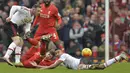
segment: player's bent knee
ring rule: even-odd
[[[17,36],[16,36],[11,39],[13,39],[13,43],[14,41],[18,46],[22,46],[23,44],[23,39],[21,37]]]
[[[18,40],[19,38],[19,36],[16,36],[12,37],[12,40]]]
[[[22,41],[20,41],[20,37],[18,36],[14,36],[16,37],[12,37],[13,42],[18,45],[20,45],[18,44]]]

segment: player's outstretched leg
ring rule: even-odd
[[[113,58],[104,63],[104,66],[107,67],[116,62],[124,59],[127,60],[128,60],[128,58],[125,52],[122,52],[120,55]]]
[[[9,58],[13,52],[17,45],[16,46],[15,42],[13,42],[9,45],[8,49],[5,54],[4,57],[0,58],[2,59],[8,63],[8,65],[13,66],[13,62],[12,64],[10,60],[9,59]]]
[[[123,59],[128,60],[128,58],[125,52],[122,52],[120,55],[113,58],[109,60],[102,64],[93,64],[89,65],[81,64],[79,65],[78,69],[85,69],[83,70],[88,69],[104,69],[109,66],[118,61],[123,60]]]

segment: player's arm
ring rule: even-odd
[[[24,27],[24,29],[25,33],[30,32],[31,27],[31,23],[27,23]]]
[[[36,16],[33,23],[32,28],[37,25],[40,20],[40,17],[38,16]]]
[[[13,15],[14,14],[18,11],[25,14],[29,12],[27,11],[30,11],[30,9],[24,6],[21,6],[13,5],[11,8],[9,16],[11,18]]]
[[[66,54],[62,54],[58,60],[53,64],[49,66],[44,66],[40,69],[50,69],[55,68],[65,61],[67,57]]]
[[[30,19],[26,19],[26,23],[27,22],[25,26],[24,27],[25,34],[26,33],[31,31],[31,24],[33,21],[34,17],[33,15],[30,22]]]
[[[24,37],[22,38],[26,39],[30,38],[31,30],[31,21],[30,23],[26,23],[26,25],[24,27]]]
[[[59,26],[62,22],[61,15],[58,13],[55,14],[55,15],[58,21]]]
[[[33,61],[29,63],[36,67],[38,68],[45,69],[51,69],[55,68],[60,65],[63,61],[61,60],[57,60],[55,63],[49,66],[43,66],[39,65],[35,62]]]
[[[44,66],[39,65],[34,61],[30,61],[30,64],[35,67],[38,68],[42,68]]]
[[[62,23],[61,15],[59,13],[57,7],[55,10],[55,16],[57,20],[57,22],[55,26],[58,28],[59,28],[61,23]]]
[[[10,21],[12,17],[15,13],[16,12],[21,9],[21,6],[19,6],[13,5],[10,10],[10,13],[8,18],[6,18],[6,21],[9,22],[10,22]]]
[[[61,60],[57,60],[55,63],[49,66],[42,66],[41,70],[42,69],[51,69],[55,68],[60,65],[63,61]]]
[[[15,11],[16,12],[21,9],[21,6],[19,6],[13,5],[11,8],[9,16],[11,19],[14,13],[15,15]]]

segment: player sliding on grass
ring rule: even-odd
[[[49,35],[43,35],[40,41],[41,42],[45,42],[47,47],[45,48],[47,52],[47,53],[44,54],[46,55],[41,55],[40,51],[41,47],[40,48],[40,44],[39,42],[39,46],[33,46],[22,56],[21,60],[22,64],[18,65],[14,65],[17,67],[33,68],[34,68],[36,67],[32,65],[31,62],[32,61],[40,65],[44,66],[48,66],[54,63],[56,60],[54,57],[55,55],[54,49],[48,49],[49,43],[50,43],[50,39],[51,35],[47,34]]]
[[[31,68],[37,68],[30,63],[33,62],[34,62],[40,66],[49,66],[54,63],[55,63],[56,59],[55,56],[55,52],[51,51],[49,51],[43,56],[41,56],[39,51],[38,51],[34,53],[33,54],[33,55],[29,57],[28,55],[27,57],[28,53],[26,55],[22,56],[21,61],[23,65],[16,65],[16,67],[20,67]],[[35,48],[34,48],[32,49],[37,49]],[[29,52],[30,52],[30,51],[29,50]]]
[[[40,66],[38,65],[34,62],[30,63],[34,66],[39,67],[42,69],[50,69],[55,68],[61,64],[62,63],[64,63],[65,66],[70,69],[75,69],[75,70],[79,69],[80,70],[95,69],[105,69],[106,68],[117,61],[124,59],[126,59],[127,61],[128,58],[125,53],[126,52],[122,52],[120,55],[113,58],[102,64],[84,64],[83,60],[82,62],[81,59],[78,59],[73,57],[66,53],[64,53],[60,50],[57,50],[56,52],[56,56],[60,58],[53,64],[49,66]]]
[[[18,30],[20,25],[24,25],[24,28],[25,34],[30,31],[31,24],[35,15],[36,15],[37,11],[37,7],[35,4],[32,8],[28,8],[23,6],[18,6],[14,5],[13,7],[12,5],[9,16],[6,20],[9,24],[5,25],[9,28],[4,30],[6,31],[5,32],[9,35],[7,36],[11,37],[12,41],[12,43],[10,44],[6,53],[2,59],[4,59],[9,65],[13,66],[13,65],[9,59],[10,55],[14,52],[12,51],[15,51],[15,64],[19,64],[20,63],[20,59],[21,51],[23,45],[23,41],[21,37],[19,35],[19,30]]]

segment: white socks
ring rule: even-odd
[[[15,63],[19,63],[20,61],[21,55],[21,51],[22,47],[17,46],[15,50]]]
[[[21,55],[21,51],[22,47],[17,46],[13,41],[9,46],[7,51],[5,55],[4,54],[4,58],[9,58],[10,56],[13,52],[15,49],[15,63],[19,63],[20,61]]]
[[[9,46],[7,51],[4,57],[5,58],[9,58],[12,53],[16,47],[17,46],[13,41]]]
[[[109,60],[105,63],[104,64],[105,67],[107,67],[116,62],[117,60],[118,62],[121,58],[120,55],[116,57]]]

